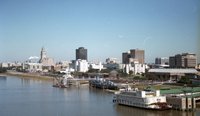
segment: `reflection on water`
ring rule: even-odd
[[[188,112],[173,110],[167,110],[161,111],[149,110],[143,109],[132,107],[125,106],[121,105],[116,105],[114,106],[116,110],[120,116],[130,116],[130,114],[137,114],[139,116],[162,116],[160,115],[165,116],[199,116],[194,114],[197,114],[194,112]]]
[[[30,85],[30,79],[25,78],[21,78],[21,84],[24,86]]]
[[[162,111],[157,111],[147,110],[136,108],[118,105],[112,103],[113,94],[108,93],[105,91],[88,87],[90,86],[83,85],[79,87],[71,87],[66,89],[54,88],[52,86],[52,82],[41,81],[37,80],[32,80],[25,78],[8,77],[6,78],[0,78],[0,116],[58,116],[62,116],[66,115],[73,116],[128,116],[132,115],[143,116],[143,115],[148,116],[161,116],[159,115],[168,116],[199,116],[199,111],[193,112],[195,113],[189,112],[184,112],[172,110]]]
[[[0,81],[6,81],[7,77],[5,76],[0,76]]]

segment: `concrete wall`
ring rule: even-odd
[[[186,98],[172,96],[168,96],[166,97],[167,103],[171,105],[173,109],[184,110],[186,110]]]
[[[195,99],[185,97],[173,96],[167,96],[166,99],[167,99],[167,103],[171,105],[173,109],[182,110],[191,110],[196,108],[196,104]]]

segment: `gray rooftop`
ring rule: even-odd
[[[158,73],[190,73],[195,74],[199,72],[195,69],[151,69],[147,72]]]

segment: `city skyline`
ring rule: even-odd
[[[147,1],[129,0],[125,1],[121,0],[111,0],[107,1],[89,0],[84,1],[78,0],[73,1],[67,0],[62,0],[58,1],[52,0],[42,0],[38,1],[32,0],[27,1],[23,0],[18,1],[12,0],[0,0],[0,7],[0,20],[0,62],[9,61],[23,61],[27,59],[31,56],[39,56],[43,45],[48,52],[48,55],[57,61],[62,60],[72,60],[76,58],[74,50],[80,47],[85,47],[88,51],[88,60],[90,61],[97,60],[105,62],[105,58],[112,57],[118,58],[121,62],[121,56],[122,52],[137,48],[145,50],[145,62],[149,63],[154,61],[156,57],[167,57],[186,52],[198,54],[198,64],[200,61],[199,36],[200,8],[200,1],[196,0],[171,0],[167,1],[153,0]]]

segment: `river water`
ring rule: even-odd
[[[142,109],[131,107],[123,106],[112,103],[113,94],[107,92],[99,89],[91,88],[87,85],[81,85],[80,87],[76,87],[76,86],[64,89],[56,88],[52,88],[52,82],[35,80],[31,79],[15,77],[11,77],[7,76],[8,77],[0,77],[0,116],[161,116],[159,115],[166,116],[200,116],[200,112],[198,109],[194,112],[186,112],[173,110],[161,111],[155,111]]]

